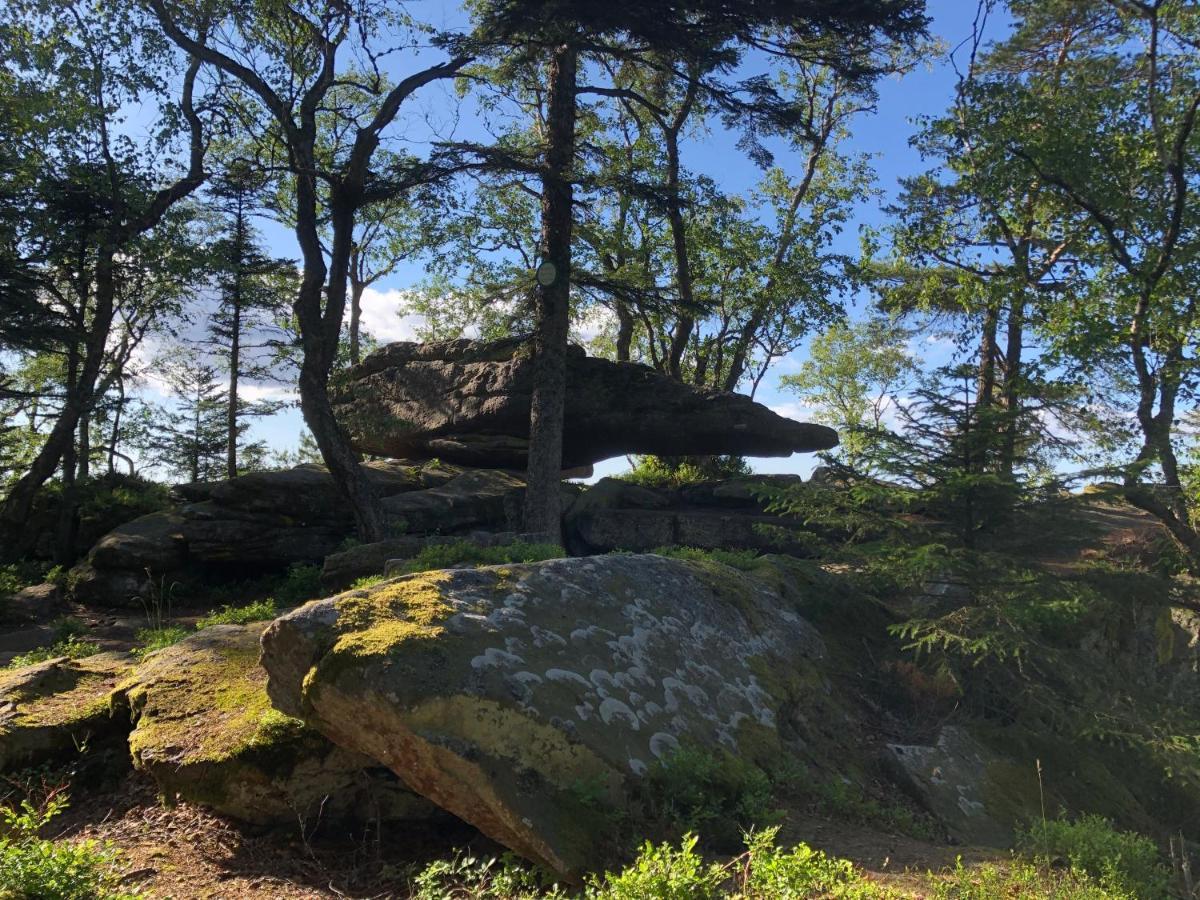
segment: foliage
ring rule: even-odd
[[[733,456],[699,457],[664,457],[648,455],[636,457],[632,470],[619,476],[624,480],[647,487],[667,487],[671,488],[708,481],[749,475],[751,471],[744,458]]]
[[[152,653],[173,645],[183,640],[189,636],[189,631],[182,627],[174,626],[139,629],[136,634],[136,639],[140,646],[133,651],[139,659],[144,659]]]
[[[286,574],[275,587],[274,596],[281,606],[286,607],[298,605],[319,596],[321,592],[320,576],[322,567],[316,565],[295,563],[289,567]]]
[[[363,589],[371,587],[387,579],[386,575],[380,573],[378,574],[362,576],[354,580],[350,586],[351,589]]]
[[[1119,894],[1151,900],[1159,900],[1170,896],[1170,872],[1153,840],[1137,833],[1117,830],[1108,819],[1095,815],[1087,815],[1073,821],[1063,818],[1034,822],[1020,838],[1022,849],[1044,864],[1052,864],[1063,859],[1074,870],[1086,873],[1104,886]]]
[[[60,793],[53,796],[40,808],[26,800],[16,807],[0,806],[0,896],[17,900],[123,900],[137,896],[120,889],[120,875],[115,869],[119,854],[112,846],[89,840],[78,842],[44,840],[38,833],[66,808],[67,797]]]
[[[274,598],[267,598],[252,603],[240,606],[225,605],[220,609],[201,618],[195,625],[198,630],[221,624],[241,625],[273,619],[277,616],[278,612]]]
[[[744,571],[752,571],[758,563],[759,555],[755,550],[731,550],[719,548],[707,549],[673,546],[666,546],[653,549],[652,553],[670,558],[697,561],[710,561]]]
[[[27,587],[41,583],[47,580],[52,568],[44,562],[33,560],[23,560],[0,566],[0,598],[14,594]]]
[[[905,345],[912,333],[891,320],[875,318],[852,324],[836,324],[811,341],[807,359],[797,374],[781,376],[780,387],[797,392],[803,401],[815,407],[815,419],[838,428],[840,441],[837,453],[853,469],[863,469],[874,436],[883,431],[885,414],[894,403],[893,397],[918,370]]]
[[[18,669],[48,660],[60,657],[67,657],[73,659],[78,659],[99,654],[101,647],[96,643],[82,640],[75,635],[59,640],[48,646],[32,650],[14,657],[8,664],[8,669]]]
[[[960,857],[954,869],[939,876],[929,876],[930,897],[934,900],[1007,900],[1011,898],[1045,898],[1049,900],[1141,900],[1141,895],[1125,893],[1095,882],[1085,874],[1072,869],[1040,867],[1021,860],[1003,864],[989,863],[969,868],[963,865]]]
[[[496,565],[508,563],[529,563],[558,558],[566,555],[562,547],[556,544],[544,543],[531,543],[519,541],[508,544],[487,547],[464,541],[457,541],[452,543],[427,545],[402,568],[402,575],[432,570],[464,566]]]
[[[702,834],[717,847],[735,846],[741,834],[746,830],[772,824],[780,815],[773,805],[772,780],[756,765],[727,751],[712,752],[692,747],[682,747],[655,763],[646,777],[646,801],[653,817],[675,832],[694,832]]]
[[[565,899],[568,895],[536,871],[532,870],[512,855],[496,858],[483,859],[463,853],[450,860],[440,860],[430,863],[412,879],[409,889],[411,900],[444,900],[448,898],[462,898],[466,900],[543,900]]]

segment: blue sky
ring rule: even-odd
[[[919,116],[943,113],[952,98],[955,78],[953,69],[943,52],[902,78],[890,78],[880,84],[877,112],[856,119],[848,150],[870,154],[883,200],[859,206],[854,225],[842,237],[844,251],[857,252],[859,227],[883,225],[882,207],[895,196],[898,180],[926,168],[916,151],[908,145]],[[692,169],[711,175],[729,192],[751,191],[761,174],[750,162],[730,163],[743,158],[728,133],[717,131],[686,149],[686,162]],[[393,306],[397,294],[422,280],[425,273],[419,260],[403,265],[378,285],[366,308],[365,324],[381,338],[399,339],[406,332]],[[943,41],[948,52],[970,36],[976,11],[976,0],[929,0],[928,11],[932,18],[932,33]],[[795,370],[804,355],[802,351],[781,361],[765,380],[756,398],[786,414],[803,415],[795,396],[778,391],[778,375]],[[274,447],[296,447],[303,423],[295,409],[254,424],[254,436],[264,438]],[[751,461],[757,471],[807,473],[815,462],[811,456],[797,455],[787,459],[760,459]],[[274,225],[264,229],[273,255],[298,257],[291,233]],[[461,10],[452,2],[440,3],[432,17],[436,24],[451,28],[464,22]],[[449,108],[449,95],[425,94],[423,113],[436,117]],[[615,473],[628,467],[624,459],[615,459],[597,466],[597,475]],[[467,119],[458,126],[459,135],[477,130],[478,124]],[[999,22],[993,20],[988,31],[994,35]],[[786,167],[786,156],[776,160]]]

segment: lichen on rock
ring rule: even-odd
[[[272,624],[262,638],[269,693],[279,708],[305,719],[338,743],[386,763],[411,787],[497,840],[569,878],[596,863],[595,849],[611,836],[595,833],[597,817],[580,816],[577,799],[583,783],[618,810],[630,804],[635,784],[657,761],[684,744],[739,752],[739,741],[749,734],[758,750],[788,698],[763,683],[750,661],[758,657],[774,667],[792,667],[824,653],[817,633],[762,581],[724,567],[652,556],[618,555],[422,573],[308,604]]]

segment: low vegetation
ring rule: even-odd
[[[40,835],[43,829],[66,808],[68,800],[66,794],[58,793],[39,806],[25,799],[16,806],[0,806],[0,897],[15,900],[123,900],[137,896],[121,889],[118,850],[92,841],[74,842],[44,839]]]
[[[201,618],[196,625],[197,630],[217,625],[225,624],[242,625],[275,618],[278,612],[275,600],[269,597],[262,600],[239,606],[227,605]]]
[[[140,659],[144,659],[152,653],[173,645],[188,637],[190,632],[185,628],[178,626],[164,626],[141,629],[136,633],[136,639],[139,645],[133,652]]]
[[[510,563],[529,563],[562,557],[567,554],[559,544],[518,541],[496,546],[482,546],[465,541],[446,544],[437,544],[426,546],[403,567],[401,574],[409,574],[433,570],[467,566],[499,565]]]

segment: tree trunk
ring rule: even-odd
[[[356,247],[352,250],[349,266],[351,288],[350,293],[349,348],[350,365],[357,365],[361,360],[360,332],[361,328],[361,300],[366,287],[360,270],[361,260],[360,250]]]
[[[227,418],[226,472],[228,478],[233,479],[238,475],[237,458],[239,411],[239,396],[240,344],[241,314],[240,281],[240,273],[235,279],[235,292],[231,325]]]
[[[634,329],[634,319],[627,306],[623,301],[618,300],[615,304],[615,310],[618,322],[618,326],[615,349],[617,362],[630,361],[631,357],[631,351]]]
[[[1016,463],[1018,433],[1020,429],[1021,408],[1023,389],[1023,333],[1025,309],[1025,296],[1020,292],[1012,301],[1007,326],[1003,395],[1005,423],[999,464],[1001,474],[1009,477],[1013,475]]]
[[[536,317],[533,353],[533,388],[530,427],[530,440],[525,507],[525,530],[546,532],[561,539],[561,493],[563,426],[566,386],[566,355],[568,346],[573,214],[573,188],[571,177],[575,147],[577,50],[571,44],[557,46],[550,60],[542,198],[541,254],[543,261],[553,264],[556,275],[550,284],[539,283],[535,289]]]

